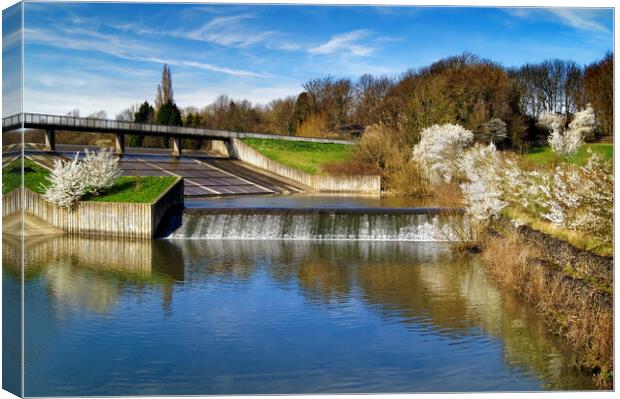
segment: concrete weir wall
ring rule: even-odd
[[[60,229],[71,234],[97,235],[118,237],[151,238],[155,236],[157,229],[165,214],[171,207],[183,201],[183,179],[179,177],[168,190],[152,203],[113,203],[80,201],[74,210],[66,210],[48,202],[40,195],[28,189],[24,189],[23,206],[24,211],[32,214]],[[3,217],[22,211],[21,190],[15,190],[3,196]]]
[[[380,193],[381,187],[381,180],[380,176],[331,176],[311,175],[280,163],[270,159],[238,139],[232,137],[226,144],[229,156],[236,158],[251,165],[300,183],[313,188],[319,191],[330,192],[342,192],[376,194]]]

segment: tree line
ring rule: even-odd
[[[170,68],[164,64],[161,82],[158,86],[153,106],[147,101],[129,108],[118,115],[117,119],[141,122],[236,131],[319,137],[326,137],[344,133],[358,134],[371,125],[379,125],[393,132],[395,142],[410,146],[418,143],[420,133],[424,128],[437,124],[452,123],[462,125],[473,132],[477,141],[494,141],[497,145],[523,151],[546,135],[535,123],[542,113],[551,112],[561,115],[567,126],[575,113],[591,104],[599,123],[591,138],[613,135],[613,56],[610,52],[600,60],[586,66],[579,66],[575,62],[556,59],[509,68],[468,53],[443,59],[425,67],[410,70],[397,77],[377,76],[366,74],[355,80],[330,76],[308,80],[303,85],[303,91],[298,95],[273,100],[268,105],[259,105],[221,95],[212,103],[202,108],[190,107],[180,110],[174,101]],[[167,146],[165,139],[132,137],[130,145]],[[183,146],[190,148],[200,148],[200,141],[188,140]]]

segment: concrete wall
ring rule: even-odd
[[[68,233],[77,234],[140,238],[153,238],[167,210],[173,206],[183,201],[183,178],[178,178],[176,182],[153,203],[112,203],[80,201],[74,210],[66,210],[44,200],[42,196],[24,188],[23,207],[24,211],[32,214],[42,219],[48,223]],[[3,217],[21,211],[22,207],[22,201],[21,190],[17,189],[3,196]]]
[[[373,193],[380,193],[381,187],[381,180],[380,176],[332,176],[312,175],[282,164],[270,159],[238,139],[234,138],[226,142],[227,149],[230,156],[238,159],[249,164],[263,169],[275,174],[311,187],[319,191],[330,192]]]

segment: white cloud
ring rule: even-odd
[[[274,36],[275,32],[269,31],[258,32],[256,31],[250,31],[241,24],[241,21],[254,18],[249,14],[235,15],[219,16],[212,19],[207,23],[201,27],[192,31],[183,33],[179,32],[178,35],[195,40],[204,41],[226,46],[237,47],[246,47],[263,42]]]
[[[529,20],[547,20],[551,19],[578,30],[605,32],[609,32],[609,30],[600,20],[601,10],[582,8],[512,8],[505,11],[513,17]]]
[[[608,32],[608,28],[601,24],[597,19],[597,14],[589,11],[591,10],[560,8],[553,8],[548,11],[553,14],[565,24],[577,29],[582,30]]]
[[[370,56],[375,50],[375,49],[358,43],[358,41],[368,36],[369,32],[364,29],[360,29],[349,32],[332,36],[328,41],[318,46],[307,50],[312,54],[332,54],[338,52],[345,52],[357,56]]]
[[[256,72],[226,67],[198,61],[187,60],[165,59],[153,54],[152,46],[147,46],[124,38],[81,29],[66,29],[61,32],[64,34],[58,34],[49,30],[31,29],[26,29],[26,44],[33,42],[61,48],[67,48],[75,50],[92,51],[97,51],[120,58],[135,61],[143,61],[163,64],[180,65],[236,76],[250,76],[259,77],[264,75]]]

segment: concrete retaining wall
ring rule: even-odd
[[[319,191],[330,192],[373,193],[380,193],[381,187],[381,180],[380,176],[333,176],[311,175],[280,163],[270,159],[238,139],[234,138],[225,143],[230,157],[236,158],[251,165],[261,168],[275,174],[300,183],[313,188]]]
[[[183,201],[183,178],[178,178],[173,185],[156,200],[152,203],[111,203],[80,201],[74,210],[66,210],[48,202],[40,195],[28,189],[24,189],[23,204],[23,210],[40,218],[54,226],[71,234],[100,235],[117,237],[150,238],[154,237],[158,227],[166,212],[173,206]],[[21,211],[22,207],[22,199],[21,190],[17,189],[3,196],[3,217]]]

